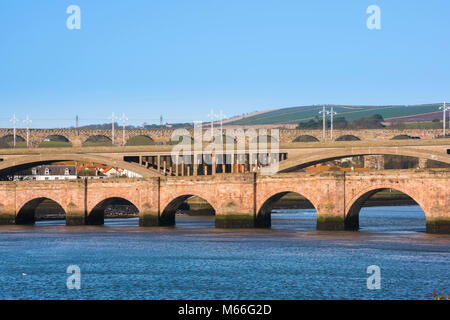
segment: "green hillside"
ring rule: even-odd
[[[396,117],[401,117],[425,114],[439,111],[440,104],[425,104],[427,105],[397,106],[353,106],[333,105],[335,111],[340,116],[344,117],[348,121],[358,120],[375,114],[379,114],[385,119]],[[291,123],[295,124],[322,116],[318,112],[322,110],[322,106],[316,106],[305,106],[284,108],[256,115],[249,115],[242,119],[226,123],[229,124],[239,124],[243,125],[285,123]],[[419,115],[416,121],[421,121]],[[327,105],[328,110],[332,105]]]

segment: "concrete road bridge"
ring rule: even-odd
[[[245,173],[225,175],[178,177],[153,177],[133,179],[35,181],[0,181],[0,224],[29,224],[34,222],[36,209],[43,200],[50,199],[58,203],[65,212],[67,225],[97,225],[103,223],[105,209],[114,199],[120,199],[135,206],[139,212],[139,225],[144,226],[169,226],[175,224],[176,216],[175,212],[184,200],[191,196],[197,196],[207,201],[214,210],[216,227],[225,228],[250,228],[257,227],[268,228],[271,224],[271,208],[278,199],[288,192],[295,192],[307,198],[317,211],[317,230],[357,230],[359,226],[359,212],[365,201],[375,192],[386,189],[398,190],[410,196],[424,211],[426,218],[426,231],[432,233],[450,233],[450,190],[449,185],[450,169],[427,169],[425,170],[397,170],[354,172],[343,172],[312,174],[301,172],[262,175],[255,173]]]
[[[275,148],[269,147],[265,150],[247,150],[228,149],[221,151],[204,149],[199,151],[184,150],[184,156],[172,157],[173,146],[165,145],[130,147],[36,148],[0,149],[0,175],[27,167],[59,161],[73,161],[97,163],[122,168],[136,173],[143,177],[168,176],[208,176],[227,173],[244,173],[261,172],[267,165],[276,170],[270,173],[297,171],[305,167],[330,160],[358,156],[364,156],[367,163],[367,167],[371,169],[384,169],[381,157],[385,155],[405,156],[419,158],[419,168],[426,168],[428,160],[437,161],[450,165],[450,139],[435,139],[433,140],[392,140],[372,142],[357,141],[320,143],[281,143]]]

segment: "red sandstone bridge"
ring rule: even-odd
[[[123,167],[141,174],[142,178],[135,179],[44,181],[6,181],[0,183],[0,221],[5,224],[33,222],[36,208],[43,199],[50,199],[56,202],[65,210],[67,225],[99,224],[103,222],[104,211],[113,199],[123,199],[139,209],[140,226],[171,225],[175,224],[175,212],[182,202],[190,196],[197,196],[207,201],[214,208],[217,227],[269,227],[271,207],[275,201],[288,192],[295,192],[307,198],[317,210],[317,229],[331,230],[357,229],[359,212],[366,199],[379,190],[392,189],[400,191],[411,197],[422,209],[426,215],[427,232],[450,233],[450,218],[449,169],[425,169],[426,161],[422,161],[422,169],[410,170],[382,170],[362,172],[344,172],[311,174],[303,172],[290,172],[309,165],[333,159],[354,156],[376,157],[382,155],[401,155],[450,164],[450,144],[448,139],[417,141],[390,141],[366,144],[362,141],[311,145],[288,144],[273,153],[267,152],[263,156],[279,161],[279,173],[271,175],[260,174],[258,163],[247,162],[253,152],[260,151],[236,150],[230,159],[231,163],[219,164],[214,161],[209,165],[196,162],[197,157],[203,158],[207,152],[193,153],[193,164],[173,162],[169,146],[47,149],[0,149],[0,173],[36,164],[67,160],[88,161]],[[232,164],[239,158],[244,159],[242,163]],[[223,155],[211,153],[212,158]],[[226,170],[220,171],[224,164]],[[240,153],[245,157],[237,157]]]

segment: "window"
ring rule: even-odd
[[[45,175],[49,175],[50,173],[50,172],[49,168],[45,168]]]
[[[37,169],[36,168],[32,168],[32,175],[36,175],[37,173]]]
[[[65,168],[65,169],[64,173],[65,171],[65,175],[69,175],[70,173],[70,172],[69,168]]]

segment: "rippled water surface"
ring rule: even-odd
[[[363,208],[360,217],[361,232],[327,232],[314,230],[316,217],[313,210],[293,210],[288,214],[272,214],[272,229],[242,229],[236,230],[214,229],[214,217],[191,217],[177,216],[177,226],[170,228],[139,228],[137,219],[107,219],[104,226],[65,227],[63,221],[40,222],[33,226],[0,226],[0,299],[304,299],[431,299],[433,290],[450,295],[450,236],[425,234],[425,216],[418,206],[404,207]],[[69,290],[66,286],[68,275],[65,271],[69,265],[78,265],[81,270],[81,290]],[[378,265],[381,269],[381,290],[368,290],[366,268],[371,265]]]

